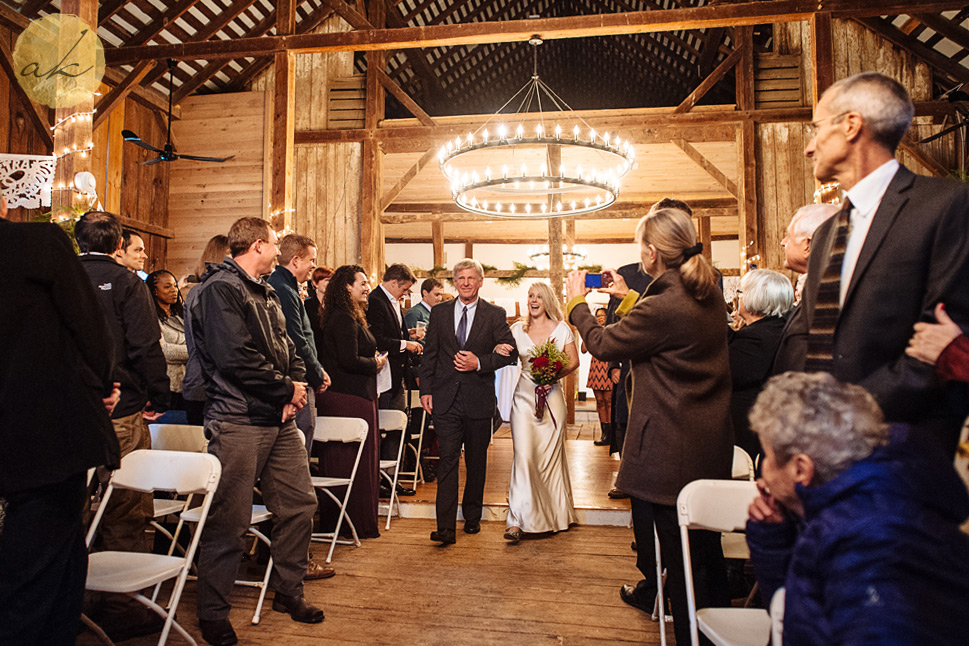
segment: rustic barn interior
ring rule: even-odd
[[[804,153],[813,106],[824,89],[840,78],[871,69],[894,77],[908,89],[916,106],[916,121],[900,148],[898,160],[919,174],[966,178],[965,120],[969,98],[960,88],[969,80],[969,3],[943,0],[561,0],[0,0],[0,106],[0,152],[43,156],[93,144],[89,154],[66,154],[58,160],[52,206],[76,206],[82,197],[63,187],[82,169],[95,174],[99,203],[144,237],[149,255],[146,271],[167,268],[179,276],[191,272],[207,240],[244,215],[265,217],[280,231],[295,231],[317,240],[320,265],[362,264],[376,281],[387,263],[406,262],[422,277],[465,256],[488,264],[485,296],[513,310],[525,290],[496,282],[502,277],[547,278],[560,285],[565,268],[558,246],[585,248],[589,265],[614,266],[637,260],[631,240],[635,221],[656,201],[669,195],[691,203],[704,252],[729,280],[754,266],[783,270],[782,238],[793,211],[815,200],[817,185]],[[479,129],[536,71],[592,128],[619,134],[635,145],[637,165],[623,181],[618,201],[608,209],[571,218],[493,218],[457,208],[437,154],[446,141]],[[525,596],[507,598],[500,580],[476,581],[466,603],[499,599],[481,611],[481,642],[543,643],[563,634],[572,644],[600,640],[659,643],[657,624],[628,618],[613,602],[616,558],[632,569],[627,533],[597,528],[575,536],[574,551],[557,557],[575,573],[566,583],[591,590],[586,602],[551,611],[546,632],[538,631],[514,600],[541,614],[549,602],[541,568],[523,573]],[[81,105],[57,110],[31,102],[18,83],[11,56],[18,36],[34,19],[69,12],[96,26],[105,50],[106,69],[99,94]],[[360,640],[393,643],[430,634],[430,643],[456,643],[445,621],[426,634],[397,616],[394,599],[385,594],[374,602],[346,580],[383,585],[383,572],[400,564],[386,547],[371,564],[359,550],[339,588],[320,588],[320,600],[342,595],[355,621],[340,620],[345,630],[389,616],[411,627],[398,633],[386,627]],[[170,103],[172,140],[179,153],[232,158],[219,164],[185,160],[142,166],[153,154],[122,140],[126,129],[157,147],[165,143]],[[424,525],[408,518],[394,546],[427,551]],[[316,641],[313,631],[268,623],[293,643]],[[528,250],[544,243],[553,250],[547,268],[534,267]],[[469,569],[471,550],[453,556],[446,576]],[[51,210],[18,208],[9,213],[13,220],[30,221]],[[402,576],[389,583],[395,593],[408,594],[410,580]],[[596,575],[587,570],[582,554],[606,563]],[[246,634],[254,642],[272,638],[263,626]],[[508,621],[508,632],[484,627],[488,619]],[[92,119],[61,123],[65,116],[92,111]],[[433,604],[411,591],[423,617]],[[330,632],[330,643],[347,643],[358,639]],[[433,555],[407,556],[414,569]],[[527,42],[536,35],[543,41],[535,50]],[[600,554],[589,541],[609,543]],[[590,625],[583,616],[610,618]]]

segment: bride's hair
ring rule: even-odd
[[[546,314],[550,320],[558,322],[563,320],[562,310],[558,299],[549,284],[544,282],[534,282],[529,287],[529,292],[534,288],[537,292],[543,303]],[[531,314],[527,307],[527,299],[526,301],[526,314],[522,317],[523,329],[527,332],[530,326],[531,320]]]

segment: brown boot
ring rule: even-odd
[[[328,566],[323,563],[315,561],[310,554],[305,576],[304,574],[304,581],[316,580],[330,578],[334,576],[335,572],[334,568]]]

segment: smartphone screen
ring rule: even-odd
[[[591,273],[586,275],[585,280],[585,286],[592,288],[602,288],[602,274],[593,274]]]

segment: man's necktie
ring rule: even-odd
[[[467,336],[467,306],[462,306],[462,314],[458,325],[456,334],[458,343],[461,349],[464,348]]]
[[[820,280],[814,310],[813,320],[809,333],[805,370],[809,372],[821,371],[830,373],[833,368],[834,335],[840,311],[841,276],[845,253],[850,231],[850,214],[852,207],[850,201],[846,200],[843,208],[837,215],[835,236],[832,244],[828,263]]]

